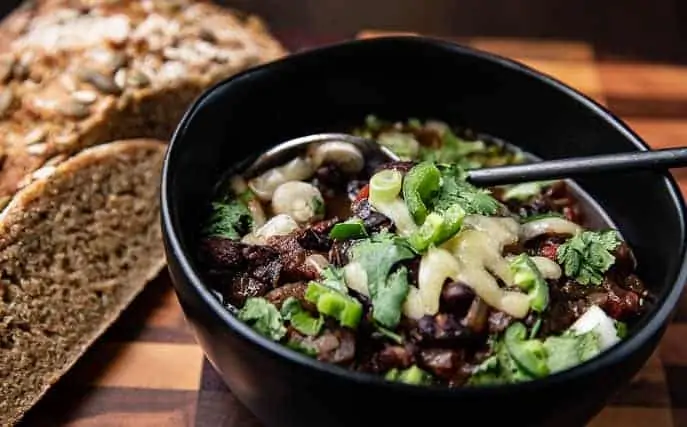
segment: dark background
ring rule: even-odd
[[[277,35],[282,37],[287,45],[295,40],[314,39],[325,42],[351,36],[360,29],[378,29],[412,31],[450,36],[506,36],[580,40],[592,43],[603,58],[649,60],[664,62],[687,62],[687,0],[217,0],[242,10],[259,14],[268,22]],[[0,14],[4,15],[22,0],[0,0]]]

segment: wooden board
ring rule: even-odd
[[[186,324],[170,285],[168,275],[162,274],[136,301],[113,327],[25,419],[24,427],[63,425],[85,427],[135,426],[140,427],[164,426],[169,427],[192,426],[255,427],[261,426],[232,395],[206,361]],[[505,40],[481,38],[461,41],[469,45],[517,59],[559,79],[599,100],[624,119],[654,147],[687,146],[687,67],[642,63],[596,62],[593,47],[572,41]],[[590,425],[594,427],[628,426],[641,427],[687,427],[687,296],[681,302],[675,319],[656,353],[635,379],[615,396],[609,405]],[[683,192],[687,192],[687,172],[678,176]],[[361,33],[361,37],[381,36],[386,33],[370,31]]]

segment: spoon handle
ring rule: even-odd
[[[666,170],[670,168],[687,166],[687,147],[680,148],[644,151],[553,160],[527,164],[512,165],[471,170],[468,173],[468,180],[477,186],[488,186],[536,181],[561,179],[596,173],[621,172],[644,170]]]

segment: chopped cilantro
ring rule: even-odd
[[[320,216],[321,216],[325,214],[325,204],[323,200],[319,197],[314,197],[313,196],[311,205],[312,205],[314,214]]]
[[[244,305],[238,313],[238,318],[243,321],[252,326],[252,328],[261,334],[278,342],[286,333],[286,329],[283,324],[283,320],[278,308],[264,298],[257,297],[247,298],[247,300]]]
[[[465,180],[465,174],[463,170],[455,166],[440,165],[442,174],[442,181],[439,193],[434,203],[435,209],[441,211],[448,210],[452,205],[457,204],[468,214],[491,215],[496,214],[499,208],[499,202],[490,195],[489,191],[477,188]]]
[[[548,354],[547,366],[552,373],[559,372],[573,367],[599,354],[600,348],[598,337],[593,331],[578,335],[568,331],[559,336],[550,336],[543,342]]]
[[[212,212],[208,222],[203,231],[207,235],[212,235],[224,237],[231,239],[239,239],[244,235],[252,231],[254,224],[252,216],[246,205],[237,200],[229,200],[212,203]]]
[[[399,238],[388,232],[383,232],[374,235],[370,238],[362,240],[351,247],[350,252],[351,260],[360,264],[367,274],[368,287],[373,307],[373,318],[382,325],[389,328],[394,328],[400,320],[402,306],[409,289],[407,271],[404,267],[398,268],[394,273],[390,274],[395,264],[401,261],[413,258],[415,254],[405,239]]]
[[[599,285],[603,280],[603,274],[615,263],[615,257],[611,252],[616,249],[620,242],[616,230],[599,231],[585,231],[576,235],[557,248],[557,260],[564,268],[565,275],[584,285],[592,284]]]
[[[324,286],[337,291],[343,294],[348,294],[348,289],[345,283],[343,269],[334,267],[330,265],[321,271],[320,275],[321,277],[320,283]]]

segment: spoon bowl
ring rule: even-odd
[[[643,151],[569,158],[541,161],[535,163],[482,168],[467,171],[467,180],[476,185],[487,186],[522,183],[530,181],[571,178],[587,174],[647,170],[665,171],[669,168],[687,166],[687,147],[649,151]],[[366,160],[372,159],[383,162],[400,161],[399,157],[389,149],[370,139],[344,133],[320,133],[292,139],[278,144],[258,157],[247,171],[247,176],[254,176],[270,168],[275,167],[298,155],[312,144],[334,141],[350,143],[360,149]]]

